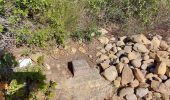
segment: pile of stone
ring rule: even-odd
[[[101,75],[103,76],[117,87],[117,94],[112,99],[116,98],[128,100],[136,100],[140,99],[149,100],[169,100],[170,98],[170,48],[168,44],[163,40],[161,36],[156,35],[151,39],[146,38],[143,34],[139,34],[139,35],[128,36],[124,36],[119,38],[118,39],[113,37],[109,39],[106,37],[100,37],[99,40],[103,45],[104,43],[104,47],[97,47],[98,51],[96,55],[98,58],[96,61],[101,69]]]

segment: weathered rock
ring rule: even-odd
[[[150,44],[152,42],[146,38],[143,34],[139,34],[141,35],[134,35],[131,37],[134,42],[145,44]]]
[[[130,95],[126,95],[126,99],[129,100],[137,100],[137,98],[135,94],[128,94]]]
[[[126,44],[122,41],[117,41],[116,44],[118,47],[123,46]]]
[[[166,74],[169,78],[170,76],[170,68],[167,68]]]
[[[136,95],[142,98],[143,97],[148,94],[149,91],[148,88],[137,88],[136,91]]]
[[[74,76],[80,76],[86,74],[88,74],[88,70],[90,67],[86,61],[84,60],[74,60],[73,62],[72,60],[73,70]]]
[[[154,97],[156,97],[156,99],[161,99],[161,94],[156,92],[153,93]]]
[[[130,86],[134,88],[138,86],[139,86],[139,81],[135,79],[135,80],[130,83]]]
[[[153,94],[150,90],[146,96],[145,95],[145,100],[152,100],[154,98],[152,96]]]
[[[132,50],[132,46],[125,46],[124,49],[126,53],[130,53]]]
[[[116,55],[118,57],[119,57],[124,54],[125,54],[125,51],[123,50],[121,50],[117,52]]]
[[[99,59],[102,61],[110,59],[109,58],[109,57],[103,54],[102,54]]]
[[[118,51],[116,47],[113,47],[112,50],[114,54],[118,52],[116,51]]]
[[[119,96],[122,97],[126,96],[127,95],[134,94],[134,88],[128,87],[121,89],[119,93]]]
[[[170,95],[165,94],[161,94],[163,95],[161,96],[163,100],[170,100]]]
[[[168,80],[164,83],[162,83],[159,85],[159,89],[157,91],[163,94],[170,95],[170,91],[169,93],[170,89],[170,79]]]
[[[150,47],[154,50],[158,50],[159,47],[161,42],[158,38],[159,37],[154,36],[151,42],[151,46],[153,47]]]
[[[148,88],[149,86],[149,84],[148,83],[140,82],[139,85],[140,88]]]
[[[129,63],[129,59],[126,57],[122,57],[120,60],[121,62],[126,64]]]
[[[116,65],[116,66],[118,73],[122,73],[123,68],[125,64],[124,64],[121,62]]]
[[[131,63],[134,67],[139,68],[141,65],[141,59],[135,59],[131,61]]]
[[[100,37],[97,39],[101,42],[100,43],[104,44],[108,44],[109,40],[107,37]]]
[[[144,60],[148,60],[149,59],[149,55],[145,55],[141,58]]]
[[[169,55],[170,53],[166,51],[156,51],[157,56],[168,59],[169,57]]]
[[[117,71],[115,66],[112,66],[104,70],[103,75],[107,80],[111,81],[115,80],[118,75]]]
[[[121,47],[117,47],[118,52],[119,51],[123,49]]]
[[[142,64],[141,67],[141,69],[146,70],[147,68],[147,64]]]
[[[146,46],[145,45],[138,43],[136,43],[133,48],[135,51],[143,53],[148,52],[150,51],[146,48]]]
[[[118,58],[117,57],[114,53],[110,52],[109,57],[109,58],[114,59]]]
[[[114,83],[115,87],[120,87],[121,83],[121,77],[117,77],[115,81],[114,79]]]
[[[157,64],[159,65],[156,66],[156,70],[155,71],[157,74],[164,75],[166,72],[167,67],[165,62],[161,62]]]
[[[151,84],[151,88],[156,91],[157,90],[158,90],[160,83],[159,81],[152,80]]]
[[[105,54],[107,51],[106,50],[102,48],[100,51],[101,53]]]
[[[102,34],[100,35],[104,35],[108,33],[108,31],[106,29],[102,28],[101,28],[97,31],[100,33]]]
[[[146,79],[145,78],[142,72],[137,68],[135,68],[134,71],[136,79],[138,79],[139,82],[145,82]]]
[[[104,62],[100,64],[103,69],[105,69],[111,66],[108,64],[110,64],[110,60],[108,60],[104,61]]]
[[[160,76],[161,80],[165,81],[166,80],[169,78],[165,75],[160,75],[159,78]]]
[[[169,46],[166,42],[162,40],[160,44],[160,48],[163,50],[167,50],[169,47]]]
[[[125,85],[129,83],[132,81],[133,81],[134,77],[132,70],[130,69],[128,65],[125,65],[122,72],[122,77],[121,84],[124,85]]]
[[[107,44],[105,47],[106,52],[107,51],[110,51],[112,48],[113,47],[112,44]]]
[[[136,59],[140,59],[141,57],[140,53],[132,51],[132,53],[131,51],[128,55],[128,59],[131,60]]]

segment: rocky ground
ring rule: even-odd
[[[106,30],[102,29],[103,34],[102,36],[97,39],[94,39],[90,44],[86,44],[74,42],[62,49],[57,48],[55,49],[50,49],[44,52],[38,50],[33,54],[29,56],[34,62],[39,55],[45,55],[45,60],[44,65],[46,68],[46,75],[49,80],[54,80],[57,84],[54,100],[169,100],[170,98],[170,47],[167,42],[163,40],[161,36],[157,35],[153,36],[148,39],[145,35],[141,34],[137,35],[118,37],[111,35],[103,35],[107,34]],[[19,59],[21,59],[19,52],[23,51],[23,49],[13,49],[14,55]],[[70,61],[71,63],[71,70],[70,67]]]
[[[96,61],[101,69],[101,75],[103,76],[109,81],[114,84],[114,86],[118,88],[116,93],[112,99],[115,100],[120,99],[120,100],[124,99],[129,100],[168,100],[170,99],[169,94],[170,96],[170,61],[169,57],[170,53],[170,48],[168,44],[163,40],[162,41],[162,37],[158,35],[154,36],[151,40],[147,39],[143,34],[139,34],[141,35],[125,36],[117,38],[111,37],[113,38],[100,37],[99,40],[105,46],[97,48],[98,50],[97,54],[98,58]]]

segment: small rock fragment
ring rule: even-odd
[[[135,88],[135,87],[139,86],[139,81],[135,79],[135,80],[130,83],[130,86]]]
[[[139,68],[141,65],[141,60],[139,59],[135,59],[131,61],[131,63],[134,67]]]
[[[169,47],[169,46],[166,42],[162,40],[160,44],[160,48],[163,50],[167,50]]]
[[[121,81],[121,77],[117,77],[115,81],[114,79],[114,84],[116,87],[120,87]]]
[[[135,94],[128,94],[127,96],[126,94],[126,99],[129,100],[137,100],[137,98]]]
[[[101,42],[100,43],[104,44],[108,44],[109,40],[107,37],[100,37],[97,39]]]
[[[134,69],[135,76],[138,80],[140,82],[145,82],[145,78],[142,72],[137,68]]]
[[[125,65],[121,62],[116,65],[116,66],[118,73],[122,73],[122,71],[124,66]]]
[[[107,44],[105,47],[106,52],[107,51],[110,51],[112,48],[113,47],[112,44]]]
[[[122,57],[120,60],[121,62],[126,64],[129,63],[129,59],[126,57]]]
[[[117,41],[116,44],[118,47],[123,46],[126,44],[122,41]]]
[[[131,51],[128,55],[128,59],[130,60],[137,59],[141,58],[141,57],[140,53],[132,51],[132,53]]]
[[[132,70],[130,69],[128,65],[125,65],[122,72],[122,77],[121,84],[124,85],[125,85],[129,83],[132,81],[133,81],[134,77]]]
[[[104,35],[108,33],[108,31],[106,29],[102,28],[101,28],[97,31],[100,33],[102,34],[100,35]]]
[[[149,91],[148,88],[137,88],[136,91],[136,95],[140,97],[141,98],[148,94]]]
[[[161,42],[158,38],[159,37],[154,36],[151,42],[152,49],[154,50],[158,50],[159,47]]]
[[[166,63],[162,62],[160,62],[156,67],[156,71],[155,72],[160,75],[164,75],[166,72],[166,67],[167,69]]]
[[[108,60],[104,61],[104,62],[100,64],[103,69],[105,69],[111,66],[108,64],[110,64],[110,60]]]
[[[132,50],[132,46],[125,46],[124,49],[126,53],[130,53]]]
[[[126,87],[126,88],[121,89],[119,93],[119,96],[122,97],[126,96],[127,95],[134,94],[134,88],[130,87]]]

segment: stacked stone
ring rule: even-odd
[[[103,45],[104,43],[104,47],[98,47],[96,48],[100,51],[95,55],[99,57],[96,61],[101,68],[101,75],[114,84],[118,89],[117,94],[112,98],[119,98],[129,100],[135,100],[140,99],[153,100],[153,99],[157,100],[166,99],[164,100],[169,100],[170,96],[170,48],[168,44],[163,40],[162,40],[161,36],[156,35],[151,39],[146,38],[143,34],[138,34],[140,35],[125,36],[118,38],[119,39],[113,37],[109,39],[106,37],[100,37],[99,40]]]

